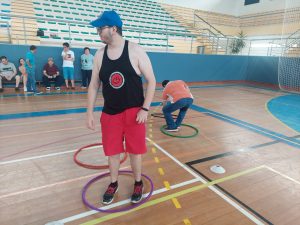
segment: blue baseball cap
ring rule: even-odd
[[[123,23],[119,15],[113,10],[111,11],[105,11],[95,20],[89,23],[94,27],[98,27],[111,26],[116,26],[122,28]]]

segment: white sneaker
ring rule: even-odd
[[[61,90],[60,87],[56,87],[56,90],[59,91]]]
[[[46,90],[49,91],[52,89],[50,87],[46,87]]]
[[[24,90],[24,92],[27,92],[27,87],[25,85]]]

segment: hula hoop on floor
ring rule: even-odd
[[[82,162],[78,160],[78,154],[82,151],[87,149],[88,148],[96,146],[102,146],[102,143],[95,143],[93,144],[92,144],[85,146],[82,147],[76,151],[73,157],[74,162],[78,165],[85,168],[90,169],[100,170],[101,169],[106,169],[110,167],[107,165],[97,165],[87,164]],[[123,159],[122,159],[120,163],[122,163],[126,161],[128,154],[127,156],[127,152],[126,151]]]
[[[127,211],[137,207],[141,205],[147,201],[152,195],[154,188],[154,186],[152,180],[147,176],[143,174],[140,175],[150,182],[150,191],[148,195],[138,203],[127,206],[123,208],[117,209],[112,209],[104,210],[100,209],[93,205],[88,202],[86,198],[86,193],[88,189],[92,184],[101,179],[109,175],[111,173],[104,173],[92,179],[83,187],[82,192],[82,200],[85,205],[90,208],[99,212],[110,213],[114,213]],[[133,173],[132,171],[128,171],[124,170],[126,171],[119,171],[119,174],[129,173]]]
[[[189,127],[193,129],[195,132],[191,135],[183,136],[172,134],[171,133],[166,131],[165,128],[168,126],[166,125],[161,126],[160,131],[161,129],[161,132],[167,135],[172,137],[183,138],[191,138],[195,136],[199,133],[199,130],[195,127],[191,125],[185,124],[181,124],[181,126]]]

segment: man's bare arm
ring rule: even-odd
[[[143,108],[149,109],[154,95],[156,83],[156,81],[152,67],[151,61],[146,53],[140,46],[136,46],[136,49],[138,57],[138,63],[139,69],[144,76],[147,82],[147,86],[145,98],[143,105]],[[137,116],[137,121],[138,123],[142,123],[146,122],[148,114],[145,110],[140,110]]]
[[[102,61],[103,49],[102,51],[101,49],[96,52],[94,59],[92,74],[91,82],[90,82],[88,90],[88,96],[87,115],[87,127],[90,129],[94,130],[95,128],[94,117],[93,113],[97,95],[98,91],[100,87],[100,81],[99,74],[101,66]]]

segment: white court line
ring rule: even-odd
[[[37,187],[28,189],[27,190],[19,191],[7,194],[0,196],[0,199],[6,198],[18,195],[27,193],[44,189],[53,187],[55,186],[64,184],[77,181],[88,178],[99,175],[99,173],[95,173],[97,174],[93,174],[81,177],[75,178],[68,180],[63,181],[54,183],[53,184],[49,184],[42,186]]]
[[[241,127],[247,127],[251,129],[249,130],[253,130],[260,131],[257,133],[262,133],[267,134],[271,136],[275,137],[281,140],[283,140],[287,142],[292,143],[298,146],[300,146],[300,144],[296,142],[294,142],[291,140],[289,140],[283,137],[278,136],[274,134],[261,130],[249,125],[242,123],[239,122],[231,119],[229,118],[224,117],[211,112],[208,112],[208,114],[211,114],[216,116],[217,117],[223,118],[225,121],[228,120],[234,123],[242,125]]]
[[[75,127],[60,129],[53,130],[43,131],[32,132],[20,134],[15,135],[1,136],[0,139],[13,138],[18,137],[31,135],[38,134],[42,134],[56,132],[60,131],[73,130],[80,128],[86,128],[83,126],[79,126],[81,127]]]
[[[4,127],[8,126],[13,127],[23,125],[29,125],[41,123],[57,122],[60,121],[72,120],[76,120],[79,118],[64,118],[66,119],[48,120],[35,121],[23,123],[14,123],[4,124],[0,125],[0,127]]]
[[[272,168],[268,166],[265,166],[265,167],[273,172],[274,172],[279,175],[285,178],[298,184],[300,184],[300,183],[297,179],[296,181],[295,179],[288,176]]]
[[[184,186],[188,184],[194,183],[199,181],[203,183],[207,183],[208,182],[184,164],[179,161],[174,157],[157,144],[147,137],[146,139],[150,142],[179,165],[181,167],[187,171],[195,177],[195,178],[189,181],[188,181],[174,185],[171,186],[171,190],[172,189]],[[264,225],[264,224],[251,214],[229,198],[213,186],[209,186],[208,188],[209,188],[242,213],[255,223],[255,224]],[[98,213],[98,211],[92,210],[87,212],[86,212],[75,215],[58,221],[54,221],[60,224],[62,224],[74,221],[94,214]],[[128,199],[120,202],[111,205],[100,208],[101,209],[108,209],[128,203]],[[162,188],[164,189],[160,189],[153,192],[154,195],[160,193],[168,191],[166,188]]]
[[[54,153],[44,155],[29,157],[20,159],[12,160],[8,161],[0,162],[0,165],[4,165],[9,164],[20,162],[36,159],[44,158],[49,157],[60,155],[71,153],[76,151],[79,149],[74,149],[76,150],[71,150],[62,152]],[[93,149],[98,148],[103,146],[92,146],[94,147],[85,148],[88,149]]]
[[[100,212],[93,210],[91,210],[86,212],[69,217],[55,222],[59,224],[62,224],[70,222],[86,217]],[[194,179],[180,183],[170,186],[170,189],[165,188],[159,189],[154,191],[152,195],[156,195],[165,192],[181,187],[197,182],[199,182],[199,180],[200,179],[196,178]],[[105,210],[120,206],[130,203],[130,199],[125,199],[127,200],[120,201],[110,205],[99,208],[100,209]],[[149,193],[147,193],[142,196],[146,197]]]
[[[213,186],[211,186],[207,187],[218,195],[235,208],[239,211],[256,224],[263,225],[265,224],[262,222],[246,210],[239,205],[224,194],[215,187]],[[145,138],[149,141],[166,155],[172,159],[174,161],[180,166],[190,173],[194,176],[198,178],[201,182],[205,184],[208,183],[203,177],[197,174],[189,168],[184,164],[179,161],[165,150],[153,141],[148,138]]]

